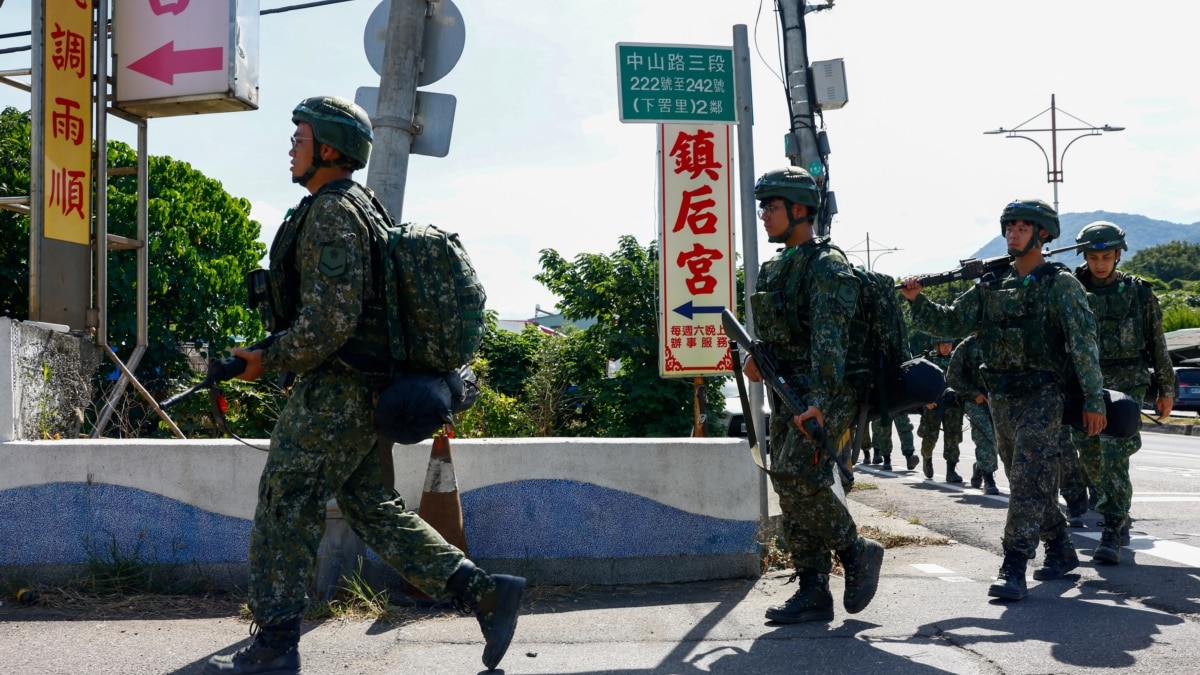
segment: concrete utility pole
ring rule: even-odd
[[[402,213],[409,158],[413,137],[418,131],[413,123],[418,81],[423,65],[422,53],[425,23],[429,7],[428,0],[392,0],[388,16],[387,32],[376,112],[373,118],[374,142],[369,166],[368,185],[374,191],[396,222],[402,222]]]
[[[824,161],[819,145],[813,110],[815,101],[811,90],[804,18],[807,3],[803,0],[788,0],[779,4],[782,28],[787,91],[790,104],[790,126],[786,152],[792,165],[801,167],[810,173],[824,192],[827,187]],[[816,223],[816,235],[825,236],[829,235],[831,215],[827,208],[823,208]]]

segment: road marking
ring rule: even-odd
[[[1158,539],[1149,535],[1131,534],[1131,543],[1123,547],[1139,553],[1143,553],[1189,566],[1200,568],[1200,548],[1165,540]],[[1075,535],[1098,541],[1102,536],[1098,533],[1088,533],[1073,531]]]
[[[954,574],[954,571],[935,564],[913,564],[912,566],[918,570],[927,574],[944,575],[949,575]]]
[[[956,574],[954,570],[949,569],[936,564],[930,564],[912,564],[911,566],[921,572],[932,575],[937,575],[940,580],[950,583],[975,583],[974,579]]]

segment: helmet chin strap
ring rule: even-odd
[[[311,180],[319,168],[335,166],[333,161],[320,159],[320,155],[322,144],[314,138],[313,141],[313,157],[310,161],[310,165],[302,175],[292,177],[292,182],[304,186]]]
[[[1026,254],[1036,246],[1040,248],[1042,244],[1040,231],[1033,233],[1029,240],[1023,249],[1017,250],[1009,248],[1007,250],[1008,255],[1018,258]]]
[[[768,237],[768,241],[772,243],[785,243],[789,240],[797,226],[804,223],[813,221],[811,215],[807,215],[801,219],[796,219],[793,217],[790,208],[787,213],[789,221],[789,225],[787,229],[779,235]]]

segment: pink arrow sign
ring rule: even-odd
[[[180,74],[215,71],[224,69],[223,47],[216,47],[182,50],[176,51],[172,40],[128,66],[129,69],[166,83],[172,86],[174,76]]]

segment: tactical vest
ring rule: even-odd
[[[782,369],[787,373],[807,373],[809,369],[812,332],[810,318],[811,299],[805,282],[812,260],[822,253],[832,249],[828,239],[819,237],[804,245],[788,248],[761,265],[755,291],[750,298],[757,338],[767,343]]]
[[[274,332],[290,327],[299,312],[299,268],[296,260],[297,242],[313,202],[318,197],[329,195],[336,199],[348,199],[362,218],[380,217],[370,205],[370,200],[357,183],[348,179],[326,183],[314,194],[303,199],[280,228],[271,246],[269,271],[270,289],[275,320]],[[370,372],[387,372],[390,365],[386,313],[383,301],[379,246],[374,243],[369,223],[363,234],[371,238],[369,267],[364,277],[364,293],[362,310],[354,334],[337,352],[339,359],[358,370]]]
[[[1019,286],[1004,288],[1001,283],[980,288],[982,315],[978,337],[979,347],[985,367],[980,371],[989,392],[1010,396],[1023,395],[1052,382],[1064,383],[1066,369],[1066,336],[1058,322],[1050,319],[1051,293],[1054,276],[1067,268],[1059,263],[1045,263],[1028,274]]]
[[[1085,282],[1088,300],[1097,320],[1100,367],[1125,366],[1143,364],[1145,338],[1141,316],[1144,283],[1136,277],[1121,273],[1113,283],[1105,286],[1089,286],[1084,277],[1090,278],[1084,266],[1076,276]]]

